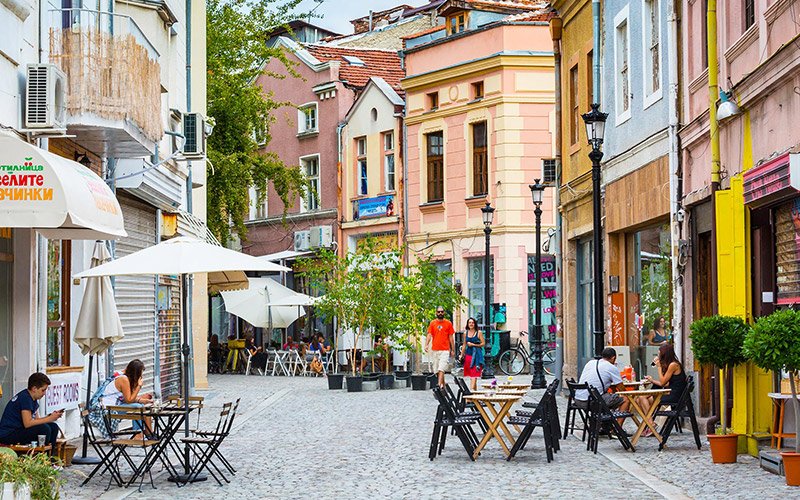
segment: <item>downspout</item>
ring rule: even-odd
[[[192,86],[191,81],[192,73],[191,69],[192,57],[192,52],[191,48],[192,40],[192,0],[185,0],[186,46],[186,103],[187,113],[192,111]],[[186,276],[186,289],[184,292],[186,295],[186,306],[187,310],[185,315],[186,321],[185,327],[188,335],[184,337],[192,341],[183,346],[184,355],[193,361],[193,348],[194,340],[192,319],[193,305],[193,276]],[[188,160],[187,165],[186,193],[187,197],[187,210],[190,214],[193,210],[192,197],[192,163]],[[187,384],[187,392],[193,393],[195,384],[194,375],[194,362],[188,363],[189,368],[189,372],[186,376]]]
[[[346,250],[343,239],[344,238],[343,227],[344,215],[343,188],[343,156],[342,135],[342,131],[346,124],[344,123],[337,124],[337,190],[338,194],[337,199],[337,206],[339,217],[337,224],[338,227],[337,236],[339,244],[339,254],[343,256],[346,252]]]
[[[402,195],[405,188],[405,176],[399,176],[396,192],[401,193],[398,200],[400,205],[398,213],[402,219],[400,222],[398,229],[398,244],[401,248],[404,243],[406,237],[405,228],[405,221],[402,215],[405,210],[405,201]],[[401,165],[404,164],[405,158],[404,154],[405,142],[403,133],[404,127],[404,122],[403,118],[405,111],[405,106],[403,106],[403,111],[396,113],[398,128],[398,144],[397,150],[400,156],[399,161]],[[407,263],[403,262],[404,267]],[[394,169],[398,169],[396,165]]]
[[[683,339],[683,278],[679,264],[680,230],[679,212],[681,208],[681,186],[679,177],[680,161],[679,153],[680,149],[678,134],[679,121],[678,112],[679,87],[678,80],[678,11],[677,0],[671,0],[669,5],[668,22],[668,55],[669,123],[669,162],[671,254],[672,275],[673,281],[672,292],[674,308],[673,313],[673,340],[677,353],[678,358],[682,359]]]
[[[592,57],[593,61],[593,103],[600,103],[600,92],[601,50],[600,42],[601,36],[601,9],[600,0],[592,0],[593,32],[593,53]]]
[[[561,33],[563,22],[561,18],[556,17],[550,20],[550,30],[553,43],[555,84],[554,83],[555,97],[555,144],[553,154],[556,164],[556,169],[554,203],[555,227],[556,293],[557,306],[556,311],[556,378],[563,381],[564,344],[563,317],[562,268],[562,218],[560,210],[561,165],[562,115],[562,105],[561,54],[560,47]]]
[[[407,142],[408,144],[407,127],[405,121],[408,111],[408,107],[406,104],[403,109],[403,116],[402,135],[403,139],[402,152],[403,186],[401,195],[403,199],[402,206],[403,228],[404,238],[407,239],[408,229],[408,189],[406,181],[408,177],[407,158]],[[404,75],[406,71],[405,60],[405,52],[402,50],[398,52],[401,60],[401,68]],[[409,253],[407,244],[404,249],[403,259],[406,270],[409,263]],[[406,93],[406,103],[408,97]]]

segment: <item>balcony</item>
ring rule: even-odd
[[[153,154],[157,143],[164,133],[161,117],[161,92],[159,54],[130,16],[85,9],[72,8],[49,10],[50,44],[50,62],[62,69],[67,76],[65,99],[68,133],[75,136],[75,142],[95,153],[108,157],[135,157]]]

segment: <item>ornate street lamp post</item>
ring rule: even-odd
[[[542,211],[541,207],[544,190],[546,186],[540,183],[540,179],[535,179],[535,183],[529,186],[532,198],[535,208],[534,212],[536,226],[535,230],[536,234],[535,280],[535,319],[533,341],[534,366],[531,384],[531,389],[542,389],[546,387],[546,383],[544,375],[542,358],[543,350],[542,345],[543,339],[541,309],[541,233],[541,219]]]
[[[485,287],[484,300],[484,326],[485,348],[490,346],[491,332],[491,324],[490,311],[491,305],[490,284],[490,235],[492,231],[491,227],[495,210],[488,201],[485,206],[481,208],[483,221],[484,225],[485,241],[484,283]],[[492,365],[491,348],[485,356],[485,366],[483,372],[483,376],[489,378],[494,376],[494,371]]]
[[[599,111],[599,104],[595,103],[591,105],[591,111],[581,116],[585,122],[588,142],[592,149],[588,156],[592,162],[593,216],[593,252],[594,310],[593,331],[595,344],[594,349],[594,359],[600,359],[604,344],[604,328],[602,250],[601,217],[601,193],[600,184],[601,168],[600,161],[603,156],[601,149],[605,124],[608,114]]]

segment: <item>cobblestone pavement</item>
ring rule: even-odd
[[[725,499],[744,498],[781,499],[800,498],[800,490],[787,487],[783,478],[759,469],[756,458],[740,454],[738,464],[713,465],[705,438],[701,452],[694,445],[691,433],[672,435],[668,451],[658,452],[655,438],[641,438],[636,453],[623,452],[617,441],[601,440],[597,456],[587,451],[579,438],[571,437],[563,442],[554,462],[547,464],[539,432],[513,462],[506,462],[499,446],[492,441],[476,462],[469,461],[456,438],[450,438],[443,454],[432,463],[427,457],[435,405],[429,392],[406,389],[358,393],[328,391],[325,378],[247,377],[236,375],[211,375],[200,427],[214,425],[223,402],[242,397],[239,416],[223,450],[239,471],[230,484],[222,488],[212,480],[179,488],[166,481],[166,473],[157,473],[155,491],[146,482],[142,492],[114,487],[105,493],[106,481],[95,479],[85,488],[78,487],[87,466],[66,468],[63,499],[193,499],[222,498],[229,500],[250,498],[313,499],[412,499],[482,497],[492,499],[553,498],[563,499],[616,498],[644,499],[665,498]],[[537,399],[539,391],[531,391],[528,399]],[[559,397],[559,405],[562,411],[566,400]]]

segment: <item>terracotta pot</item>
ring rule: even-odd
[[[711,451],[713,463],[734,463],[737,461],[738,447],[738,434],[730,434],[726,435],[707,435]]]
[[[800,486],[800,454],[793,452],[781,452],[786,482],[787,486]]]

